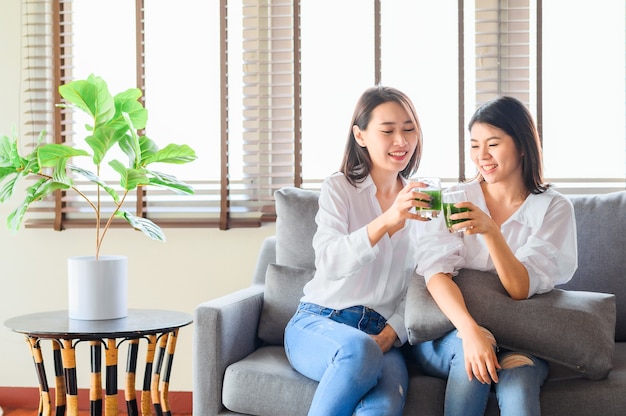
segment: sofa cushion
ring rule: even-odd
[[[283,345],[284,334],[284,330],[288,322],[296,311],[299,301],[303,294],[303,288],[306,283],[313,278],[314,270],[274,264],[270,264],[267,269],[265,280],[264,298],[258,330],[258,337],[267,344],[276,345]]]
[[[605,194],[578,196],[570,196],[575,212],[577,226],[578,256],[578,269],[570,281],[558,287],[569,290],[577,290],[612,293],[616,296],[617,319],[616,328],[616,341],[626,341],[626,221],[623,216],[626,211],[626,191]]]
[[[276,222],[276,263],[285,265],[310,269],[314,268],[315,255],[312,245],[313,236],[317,229],[315,218],[319,208],[318,204],[319,192],[293,187],[283,187],[274,193],[277,217]]]
[[[492,331],[500,347],[526,352],[572,369],[580,373],[583,377],[596,380],[606,378],[612,366],[615,343],[615,296],[610,294],[555,289],[550,292],[534,296],[526,300],[514,300],[508,295],[495,274],[473,270],[463,269],[454,279],[462,292],[469,311],[479,324]],[[409,285],[405,319],[411,344],[437,338],[455,328],[440,310],[427,290],[423,277],[415,275]]]
[[[275,415],[306,416],[318,383],[300,374],[289,365],[283,346],[268,346],[262,347],[243,359],[230,365],[226,370],[224,377],[222,399],[226,408],[238,414],[263,415],[271,416]]]

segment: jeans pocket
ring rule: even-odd
[[[323,317],[327,318],[331,317],[334,311],[333,309],[323,307],[319,305],[311,303],[305,302],[301,302],[299,305],[296,313],[298,314],[302,313],[306,313]]]

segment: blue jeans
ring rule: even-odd
[[[475,379],[469,382],[465,367],[462,340],[456,335],[458,331],[454,330],[436,340],[426,342],[413,346],[413,353],[422,369],[426,374],[448,380],[445,395],[444,414],[448,416],[482,416],[485,412],[492,384],[495,391],[499,406],[501,416],[533,416],[540,415],[540,388],[548,374],[549,367],[547,362],[539,358],[525,354],[532,361],[533,365],[525,365],[498,370],[499,383],[483,384]],[[502,350],[497,355],[500,362],[511,352]]]
[[[313,416],[334,416],[369,415],[373,416],[402,415],[408,384],[408,373],[404,359],[399,349],[395,348],[384,354],[378,345],[368,334],[378,334],[386,324],[385,319],[372,310],[361,306],[340,310],[335,310],[308,303],[301,303],[297,311],[288,324],[285,330],[285,348],[287,356],[294,369],[307,377],[319,382],[308,415]]]

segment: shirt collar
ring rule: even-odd
[[[530,194],[519,209],[511,216],[510,221],[516,221],[531,228],[536,228],[541,226],[551,202],[555,195],[554,190],[549,189],[539,194]]]
[[[376,191],[376,187],[371,176],[372,175],[367,174],[369,175],[361,182],[357,182],[356,184],[357,192],[360,193],[368,189],[373,189],[374,194]]]

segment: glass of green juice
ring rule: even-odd
[[[464,212],[468,212],[469,208],[459,208],[454,205],[460,202],[464,202],[468,200],[464,190],[447,190],[442,192],[442,206],[447,227],[450,232],[462,232],[467,229],[464,227],[456,230],[452,228],[453,225],[459,223],[466,221],[466,219],[457,219],[453,220],[449,218],[453,214]]]
[[[417,199],[420,201],[430,203],[430,207],[416,207],[416,213],[423,218],[437,218],[442,209],[442,191],[440,178],[435,177],[418,177],[413,181],[420,182],[428,186],[425,188],[416,188],[413,190],[430,195],[430,201]]]

